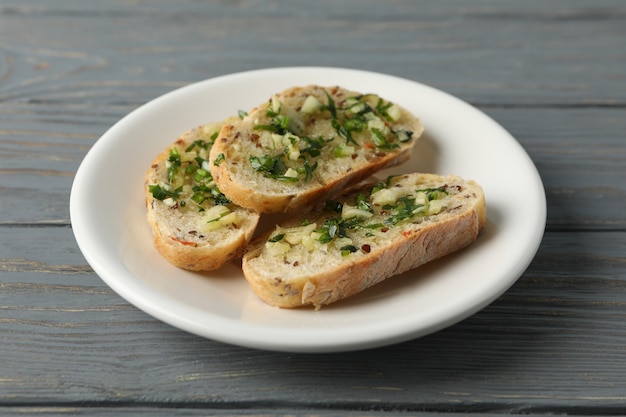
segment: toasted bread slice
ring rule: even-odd
[[[486,220],[486,205],[482,188],[474,182],[464,180],[457,176],[441,176],[430,174],[409,174],[390,178],[386,181],[341,195],[338,199],[321,203],[312,211],[299,215],[280,225],[274,230],[253,240],[246,250],[242,264],[244,274],[255,293],[268,304],[285,308],[312,305],[316,308],[346,298],[388,278],[463,248],[476,239]]]
[[[224,126],[211,151],[211,172],[220,189],[235,203],[262,213],[285,212],[305,207],[315,201],[340,192],[348,185],[359,181],[384,168],[402,163],[408,159],[416,141],[424,131],[420,121],[406,110],[373,94],[361,94],[338,87],[325,88],[313,85],[302,87],[294,87],[272,96],[270,100],[251,110],[247,116]]]
[[[145,187],[147,218],[152,229],[155,247],[169,262],[181,268],[197,271],[217,269],[230,260],[241,256],[246,245],[252,237],[259,219],[259,214],[251,210],[240,207],[229,201],[219,190],[212,180],[208,166],[210,147],[224,123],[212,123],[195,128],[184,133],[169,147],[154,160],[146,174]]]

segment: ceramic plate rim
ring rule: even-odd
[[[518,142],[494,120],[471,105],[445,92],[414,81],[386,74],[347,68],[321,67],[281,67],[241,72],[212,78],[176,89],[154,99],[129,113],[107,130],[88,152],[78,169],[70,195],[70,218],[76,240],[87,261],[104,282],[129,302],[152,316],[180,329],[203,337],[246,347],[289,352],[336,352],[378,347],[419,337],[449,326],[479,311],[506,291],[522,274],[534,256],[542,239],[546,218],[546,200],[542,182],[533,162]],[[201,93],[214,92],[226,85],[254,86],[268,84],[253,93],[255,103],[268,97],[264,96],[274,84],[287,86],[310,83],[346,85],[350,89],[375,83],[375,92],[386,98],[404,97],[400,104],[408,107],[403,89],[456,110],[455,118],[460,118],[487,130],[509,158],[526,176],[520,184],[533,206],[526,218],[518,219],[530,230],[513,250],[515,258],[505,265],[498,265],[485,287],[458,300],[419,313],[372,323],[362,323],[355,317],[351,323],[350,308],[339,310],[342,319],[347,318],[347,325],[325,328],[265,326],[244,320],[235,320],[210,311],[201,311],[177,300],[142,282],[120,256],[121,225],[117,231],[116,221],[122,224],[126,221],[107,212],[97,204],[115,208],[110,212],[125,213],[124,202],[109,202],[95,194],[94,183],[107,187],[97,175],[111,163],[111,157],[126,139],[125,132],[144,123],[155,122],[154,115],[182,104],[195,103]],[[493,214],[488,207],[488,219],[497,230],[496,240],[505,238],[512,224],[506,220],[509,209]],[[323,322],[326,313],[330,320],[336,312],[324,313],[324,308],[318,312],[310,311],[295,314],[313,314]],[[144,163],[156,156],[157,145],[151,145],[150,155],[143,155]],[[205,120],[218,120],[237,110],[230,107],[227,112]],[[175,137],[170,135],[159,141],[159,147],[174,141]],[[180,111],[180,124],[186,123],[187,113]],[[99,222],[108,222],[115,227],[105,230]],[[442,136],[439,141],[447,146],[450,139]],[[472,260],[465,257],[461,261],[473,266]],[[485,188],[486,193],[489,207],[490,189]],[[433,110],[433,120],[438,120],[439,115]],[[473,168],[484,175],[485,168]],[[480,137],[475,142],[485,145]],[[487,183],[495,181],[484,176]],[[264,307],[254,306],[262,312]],[[275,308],[270,313],[276,315]]]

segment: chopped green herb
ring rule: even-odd
[[[401,142],[410,141],[413,132],[399,130],[395,131],[383,120],[394,121],[390,115],[393,103],[385,101],[372,94],[343,98],[339,106],[328,91],[324,90],[327,100],[326,105],[322,104],[318,111],[328,111],[331,125],[337,134],[328,138],[300,135],[304,123],[299,112],[293,109],[284,108],[277,96],[271,98],[265,110],[265,118],[261,123],[254,125],[252,129],[270,132],[283,138],[272,137],[271,145],[272,151],[283,153],[251,156],[249,161],[253,169],[266,177],[289,182],[311,181],[318,164],[314,159],[325,153],[325,147],[336,138],[342,138],[346,141],[337,145],[337,141],[329,151],[336,158],[354,156],[358,156],[356,148],[360,146],[359,142],[364,139],[369,147],[372,143],[376,149],[391,150],[399,147]],[[217,166],[223,158],[219,157],[212,162]],[[267,146],[261,142],[256,145]]]
[[[222,153],[220,153],[215,159],[213,162],[213,163],[215,166],[219,166],[221,163],[221,162],[225,160],[225,155]]]
[[[281,156],[275,157],[270,155],[266,155],[261,157],[251,156],[249,160],[252,166],[256,171],[270,174],[273,176],[283,175],[287,169],[282,160]]]
[[[280,113],[273,111],[270,105],[266,111],[266,116],[271,118],[270,120],[271,124],[259,124],[252,127],[256,130],[268,131],[282,135],[289,133],[293,133],[288,130],[290,120],[288,116],[279,114]]]
[[[187,165],[184,171],[186,175],[194,174],[198,168],[198,166],[194,164],[191,164]]]
[[[334,129],[343,137],[346,139],[346,143],[352,143],[358,146],[358,143],[354,140],[352,136],[351,131],[347,130],[336,118],[332,118],[334,119],[331,119],[331,124]]]
[[[394,143],[390,143],[380,130],[372,127],[371,132],[373,141],[376,146],[381,149],[389,149],[398,148],[399,146],[398,144]]]
[[[363,129],[367,124],[364,119],[358,118],[350,118],[352,119],[347,119],[345,123],[344,124],[344,128],[349,132],[359,132],[363,130]]]
[[[282,240],[285,236],[284,232],[283,234],[278,234],[269,239],[268,241],[274,243]]]
[[[448,192],[445,186],[440,186],[442,187],[435,188],[431,188],[416,190],[417,193],[421,192],[425,193],[428,197],[429,201],[436,200],[446,195],[448,195]]]
[[[374,223],[372,224],[368,224],[363,226],[364,228],[369,229],[377,229],[381,228],[386,227],[385,224],[381,223]]]
[[[202,142],[201,140],[197,140],[193,142],[185,149],[185,152],[190,152],[197,146],[198,142]]]
[[[217,187],[205,163],[207,162],[201,155],[207,155],[219,133],[214,131],[208,139],[198,139],[189,144],[183,152],[175,146],[170,148],[167,160],[167,183],[161,184],[149,185],[149,189],[155,199],[163,200],[170,197],[178,202],[175,208],[186,208],[188,200],[195,203],[199,211],[206,210],[202,203],[209,201],[216,205],[226,205],[231,202]],[[182,184],[186,185],[190,191],[183,192],[184,188]],[[180,185],[174,190],[170,189],[173,184]],[[185,153],[184,158],[181,152]]]
[[[218,132],[214,132],[211,136],[209,141],[204,141],[206,140],[200,139],[196,140],[189,145],[185,150],[185,152],[189,152],[193,151],[196,147],[207,150],[209,151],[218,135]]]
[[[335,238],[337,230],[337,225],[340,219],[336,218],[332,218],[326,220],[323,226],[315,230],[318,233],[320,233],[320,237],[317,239],[322,243],[327,243],[331,241]]]
[[[394,179],[399,177],[399,175],[390,175],[385,179],[386,186],[390,186],[394,180]]]
[[[363,219],[356,217],[348,219],[343,219],[340,217],[327,218],[323,225],[315,231],[321,235],[318,239],[321,243],[327,243],[336,238],[343,238],[348,237],[348,231],[359,226],[363,223]]]
[[[358,209],[370,212],[372,211],[371,206],[371,204],[369,203],[367,195],[363,193],[359,193],[355,198],[355,202]]]
[[[362,116],[368,113],[374,112],[373,110],[366,100],[369,95],[359,95],[354,97],[348,98],[345,103],[347,105],[342,109],[348,111],[352,114]]]
[[[388,110],[388,109],[394,104],[390,102],[385,103],[383,99],[379,98],[376,105],[376,111],[381,115],[388,121],[393,121],[393,118],[389,115]]]
[[[195,171],[194,178],[195,182],[201,182],[205,180],[207,180],[211,178],[211,176],[210,172],[204,169],[200,168]]]
[[[324,108],[329,111],[333,119],[337,119],[337,112],[335,103],[331,96],[325,90],[325,93],[327,97],[328,103]]]
[[[395,135],[397,136],[399,141],[403,143],[406,142],[410,141],[412,138],[413,133],[412,131],[402,130],[397,130],[399,131],[394,131]]]
[[[325,203],[325,210],[328,211],[332,211],[340,213],[342,210],[343,204],[337,201],[333,200],[326,200]]]
[[[345,144],[341,143],[337,147],[333,149],[333,156],[337,158],[352,156],[354,154],[355,150],[354,146],[349,146]]]
[[[379,183],[375,184],[370,192],[370,194],[373,194],[385,188],[386,188],[386,184],[383,182],[377,182]]]
[[[254,125],[254,130],[260,130],[267,131],[275,133],[278,133],[277,128],[277,127],[273,125],[269,125],[259,124],[258,125]]]
[[[216,205],[226,205],[230,203],[231,201],[215,186],[210,188],[210,193],[213,200]]]
[[[177,173],[181,165],[181,155],[176,147],[172,147],[170,150],[168,160],[168,180],[171,182]]]
[[[198,204],[199,205],[203,203],[206,199],[207,198],[205,194],[201,191],[198,191],[192,195],[191,200]]]
[[[344,258],[345,257],[357,251],[358,249],[356,246],[352,245],[346,245],[340,248],[341,254]]]
[[[283,154],[276,155],[278,156],[267,155],[259,157],[255,156],[250,156],[249,161],[253,169],[258,172],[269,178],[291,182],[297,182],[299,178],[285,175],[288,169],[283,160],[286,156]]]
[[[385,223],[392,225],[396,225],[401,222],[408,219],[413,218],[420,208],[424,207],[424,205],[416,204],[414,196],[405,196],[400,198],[399,198],[397,202],[398,204],[394,206],[389,205],[383,206],[383,209],[390,210],[393,212],[386,220],[385,218]]]
[[[198,156],[199,157],[195,157],[194,159],[197,164],[198,167],[202,167],[205,160],[205,159],[202,158]]]
[[[178,198],[182,190],[182,187],[177,188],[176,190],[170,191],[165,189],[159,185],[149,185],[149,190],[153,197],[158,200],[162,201],[169,197],[174,199]]]
[[[354,204],[359,211],[372,213],[375,217],[361,215],[356,213],[353,206],[336,200],[325,200],[324,205],[327,216],[321,225],[316,226],[313,236],[320,244],[330,244],[334,242],[335,246],[344,257],[356,252],[370,253],[372,249],[372,243],[367,242],[363,243],[361,239],[366,238],[371,238],[375,240],[392,227],[405,222],[419,222],[422,217],[438,213],[439,211],[430,210],[430,201],[440,199],[448,195],[448,185],[439,187],[414,190],[405,186],[401,189],[395,188],[397,176],[389,176],[385,181],[381,182],[372,188],[370,193],[364,192],[357,193],[354,197]],[[392,198],[391,203],[374,206],[372,202],[372,194],[383,189],[390,190],[398,190],[401,196]],[[269,242],[277,242],[283,239],[286,234],[282,233],[269,238]],[[300,226],[305,226],[312,223],[308,220],[303,220]],[[359,242],[360,248],[350,242]],[[313,250],[306,244],[307,249]]]
[[[311,180],[313,176],[313,173],[318,166],[318,163],[316,162],[312,165],[310,165],[308,160],[304,158],[304,163],[303,167],[299,168],[298,168],[297,172],[300,174],[304,174],[305,179],[305,183]]]
[[[317,157],[320,156],[323,147],[327,141],[321,136],[319,136],[316,138],[312,138],[305,136],[303,136],[299,139],[306,143],[306,147],[300,149],[300,153],[307,153],[313,157]],[[328,140],[331,141],[332,139]]]

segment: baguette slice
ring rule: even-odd
[[[224,126],[211,152],[211,160],[220,160],[219,164],[211,165],[211,172],[221,190],[235,203],[262,213],[285,212],[305,207],[314,201],[330,196],[384,168],[405,162],[409,157],[416,141],[424,131],[420,121],[406,110],[375,95],[352,92],[342,88],[311,85],[303,87],[293,87],[275,95],[268,101],[251,110],[247,116]]]
[[[353,191],[286,222],[267,234],[254,239],[245,251],[242,264],[244,275],[255,293],[268,304],[279,307],[290,308],[308,305],[318,307],[346,298],[388,278],[461,249],[476,239],[486,220],[486,205],[482,189],[476,182],[464,180],[457,176],[442,176],[418,173],[392,177],[385,182]]]
[[[185,132],[169,147],[154,160],[146,175],[145,188],[147,219],[152,229],[155,247],[169,262],[181,268],[196,271],[217,269],[227,262],[241,256],[245,247],[252,237],[259,219],[259,214],[251,210],[242,208],[228,201],[215,185],[208,169],[208,162],[210,147],[224,123],[210,123]]]

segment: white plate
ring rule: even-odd
[[[546,218],[546,203],[542,182],[531,160],[516,140],[499,125],[480,111],[451,95],[413,81],[376,73],[348,69],[299,67],[251,71],[210,79],[165,94],[130,113],[104,134],[87,154],[76,175],[70,199],[71,218],[74,234],[84,255],[97,274],[114,290],[128,301],[156,318],[186,331],[212,339],[242,346],[279,351],[304,352],[346,351],[387,345],[425,335],[455,323],[481,309],[499,296],[517,280],[534,256],[543,235]],[[426,130],[409,162],[383,174],[416,171],[458,175],[476,180],[483,186],[488,204],[487,224],[477,242],[463,251],[386,281],[352,298],[315,311],[311,309],[282,310],[266,305],[251,292],[239,268],[234,264],[212,273],[191,273],[170,266],[154,249],[150,230],[145,219],[143,188],[144,175],[151,161],[184,131],[200,124],[234,115],[240,109],[247,110],[287,87],[311,83],[342,86],[355,91],[376,93],[405,107],[421,118]]]

